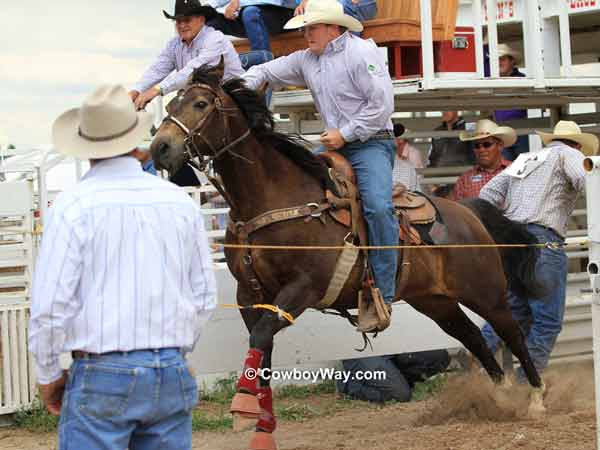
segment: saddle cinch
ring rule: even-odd
[[[329,174],[338,192],[339,196],[330,191],[326,192],[327,199],[335,207],[330,210],[331,216],[340,223],[352,229],[355,236],[359,236],[361,245],[368,245],[368,239],[356,184],[355,174],[349,162],[337,152],[325,152],[318,155],[329,168]],[[432,239],[423,227],[414,228],[420,225],[430,226],[434,224],[438,215],[434,206],[425,196],[408,191],[404,186],[395,189],[393,193],[393,201],[395,212],[400,224],[400,240],[407,245],[419,245],[425,242],[432,243]]]

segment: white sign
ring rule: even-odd
[[[569,12],[582,12],[587,11],[600,10],[600,0],[566,0],[569,7]]]
[[[539,151],[519,154],[517,158],[505,171],[506,174],[520,179],[524,179],[544,163],[550,152],[549,148]]]
[[[503,0],[501,1],[497,1],[497,22],[501,23],[506,22],[512,22],[510,21],[520,20],[520,15],[517,14],[517,3],[520,3],[516,0]],[[483,3],[484,22],[488,22],[487,3]]]
[[[497,10],[497,23],[519,22],[522,21],[524,10],[526,0],[496,0]],[[600,0],[561,0],[566,2],[568,7],[568,12],[572,14],[588,12],[596,12],[600,11]],[[488,20],[487,4],[484,0],[482,3],[483,9],[483,20],[485,24]]]

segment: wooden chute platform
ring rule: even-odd
[[[378,14],[376,18],[364,23],[365,28],[362,37],[373,39],[379,46],[419,45],[421,40],[420,17],[420,9],[419,2],[414,0],[377,0]],[[432,7],[433,39],[437,42],[453,38],[458,8],[458,0],[432,0]],[[271,45],[273,53],[277,57],[287,55],[295,51],[306,48],[306,43],[301,32],[295,31],[284,33],[271,37]],[[248,39],[240,39],[233,42],[238,53],[244,53],[250,50]]]

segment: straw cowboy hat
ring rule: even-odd
[[[201,5],[200,0],[176,0],[174,14],[170,14],[164,10],[163,11],[164,16],[168,19],[175,20],[185,17],[198,16],[204,16],[208,20],[217,16],[217,11],[212,7],[208,5]]]
[[[510,147],[516,142],[517,138],[516,132],[512,128],[504,126],[499,126],[494,122],[488,119],[483,119],[476,122],[476,129],[472,132],[461,132],[459,136],[461,141],[471,141],[483,139],[490,137],[493,137],[501,140],[505,147]]]
[[[103,85],[86,98],[81,108],[71,109],[59,116],[54,123],[52,131],[52,136],[55,149],[63,154],[83,159],[104,159],[128,153],[137,147],[149,133],[153,120],[153,114],[143,111],[138,113],[125,88],[120,85]]]
[[[517,65],[520,61],[521,57],[520,52],[517,51],[506,44],[499,44],[497,48],[498,52],[498,57],[501,58],[505,56],[508,56],[512,58],[515,62]]]
[[[581,150],[584,155],[591,156],[598,153],[599,143],[598,137],[596,135],[589,133],[582,133],[580,128],[574,121],[559,121],[556,125],[552,133],[546,133],[539,131],[535,131],[540,137],[545,146],[552,141],[562,139],[569,140],[581,144]]]
[[[353,32],[361,32],[364,26],[356,19],[344,13],[343,5],[336,0],[310,0],[307,5],[304,14],[296,16],[287,22],[284,27],[286,29],[296,29],[317,24],[323,24],[338,25],[344,27]]]

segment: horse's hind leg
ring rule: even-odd
[[[510,310],[506,304],[502,304],[488,313],[485,317],[499,337],[507,344],[513,355],[515,355],[519,361],[531,386],[538,388],[542,388],[542,383],[540,375],[534,365],[527,348],[525,338],[520,326],[514,319]]]
[[[407,300],[414,308],[433,319],[447,334],[458,340],[479,360],[486,371],[495,383],[501,382],[504,377],[504,372],[498,364],[491,351],[488,347],[479,329],[460,308],[457,300],[446,297],[438,296],[426,299]]]

